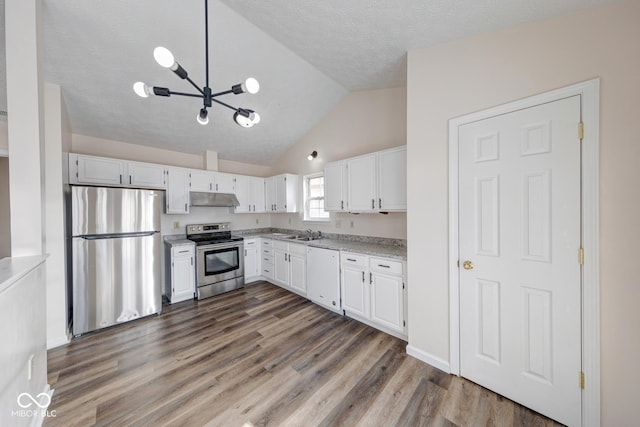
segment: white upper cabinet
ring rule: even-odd
[[[235,176],[231,174],[202,170],[190,170],[190,190],[197,192],[235,193],[235,189],[234,180]]]
[[[394,148],[326,164],[324,169],[325,195],[325,210],[337,212],[344,211],[363,213],[398,211],[406,211],[407,207],[406,187],[407,183],[406,170],[406,146]]]
[[[166,178],[167,182],[166,187],[166,208],[165,213],[170,214],[180,214],[189,213],[189,185],[190,181],[188,169],[173,167],[168,167],[166,173]]]
[[[125,161],[114,159],[74,154],[70,154],[69,157],[70,184],[85,184],[115,186],[119,186],[124,184],[125,174]]]
[[[240,205],[234,208],[236,213],[258,213],[265,212],[265,179],[257,177],[239,175],[235,175],[235,193]]]
[[[347,189],[346,184],[347,180],[346,171],[346,161],[337,161],[325,165],[324,170],[324,189],[325,211],[348,211],[347,194]]]
[[[378,194],[377,207],[379,211],[406,211],[407,207],[407,175],[406,171],[407,157],[407,153],[406,146],[395,148],[378,152],[377,154],[378,164]]]
[[[137,162],[128,162],[127,164],[128,174],[128,184],[135,187],[142,188],[146,188],[165,189],[165,172],[166,168],[162,165]]]
[[[377,210],[377,155],[374,153],[353,158],[347,160],[348,209],[352,212],[369,212]]]
[[[231,174],[224,173],[218,172],[214,172],[213,189],[214,192],[225,193],[235,193],[235,176]]]
[[[214,192],[214,173],[210,171],[200,170],[190,170],[189,174],[190,178],[190,191],[199,192]]]
[[[235,193],[239,203],[239,205],[235,207],[235,213],[246,213],[251,212],[252,202],[251,197],[250,176],[236,175],[235,178]]]
[[[70,184],[82,184],[142,188],[165,189],[165,173],[166,167],[162,165],[85,155],[73,154],[69,154],[69,180]]]
[[[298,184],[299,176],[292,174],[281,174],[266,179],[266,207],[268,212],[280,212],[293,213],[297,212],[297,206]]]
[[[251,211],[255,213],[260,213],[265,212],[265,179],[258,177],[249,177],[250,200],[251,204]]]

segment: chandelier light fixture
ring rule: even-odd
[[[173,91],[165,87],[149,86],[142,82],[136,82],[133,86],[134,92],[141,97],[146,98],[151,95],[168,97],[172,95],[201,98],[203,102],[203,106],[199,111],[196,117],[198,123],[205,126],[209,121],[207,109],[212,107],[213,103],[221,105],[234,111],[233,118],[236,123],[243,127],[251,127],[260,122],[260,117],[258,113],[250,109],[234,107],[215,98],[223,95],[247,93],[254,94],[259,91],[259,82],[254,78],[248,78],[242,83],[234,85],[229,90],[213,93],[209,85],[209,59],[208,36],[208,1],[204,0],[205,8],[205,69],[206,83],[202,89],[190,79],[187,72],[175,59],[172,53],[166,47],[155,47],[154,52],[154,58],[159,65],[172,71],[180,78],[187,80],[199,93],[186,93]]]

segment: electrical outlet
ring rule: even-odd
[[[354,222],[352,219],[350,222],[350,227],[353,228],[354,228]]]
[[[335,227],[337,228],[341,228],[342,225],[341,220],[336,220],[335,223]]]
[[[174,229],[176,229],[180,228],[180,222],[178,221],[174,221],[173,224]]]
[[[292,221],[291,222],[291,218],[288,218],[288,224],[291,225]]]
[[[256,218],[255,222],[257,223],[255,224],[259,224],[259,218]]]

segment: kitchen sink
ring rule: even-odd
[[[316,240],[311,237],[307,236],[297,236],[296,235],[295,240],[302,241],[309,241]]]

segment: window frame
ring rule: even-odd
[[[322,197],[309,197],[309,186],[312,179],[320,178],[324,178],[324,172],[318,172],[316,173],[308,174],[303,176],[303,222],[310,222],[325,223],[330,222],[330,212],[323,210],[327,215],[327,217],[312,217],[310,214],[310,200],[320,200],[325,201],[324,189]]]

